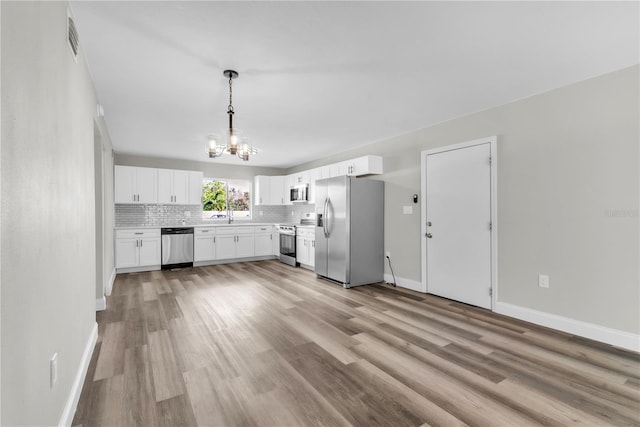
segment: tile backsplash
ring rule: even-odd
[[[115,204],[115,227],[156,226],[172,226],[181,225],[183,219],[186,225],[197,225],[205,222],[202,218],[202,210],[200,206],[190,205],[137,204]],[[314,211],[314,204],[306,205],[280,206],[253,206],[253,219],[246,221],[237,221],[237,223],[298,223],[303,214]]]

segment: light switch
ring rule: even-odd
[[[412,214],[413,212],[413,207],[411,206],[403,206],[403,214]]]

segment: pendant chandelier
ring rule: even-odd
[[[229,124],[227,133],[223,144],[218,136],[213,134],[208,136],[208,151],[210,159],[222,156],[222,154],[227,153],[231,155],[236,155],[244,161],[248,161],[250,156],[258,153],[257,149],[249,145],[248,138],[242,137],[239,129],[233,127],[233,121],[234,109],[232,103],[232,80],[238,77],[238,73],[233,70],[224,70],[223,75],[229,79],[229,103],[227,112],[229,119]]]

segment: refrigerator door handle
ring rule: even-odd
[[[329,238],[328,223],[328,210],[329,198],[327,197],[324,202],[323,213],[323,230],[325,238]]]

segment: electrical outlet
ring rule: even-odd
[[[547,275],[539,274],[538,285],[543,288],[549,288],[549,276]]]
[[[385,252],[385,256],[389,258],[390,258],[391,254],[390,252]]]
[[[263,216],[264,214],[264,212],[263,211],[259,211],[259,216]]]
[[[50,360],[50,387],[53,387],[57,380],[57,371],[58,357],[57,353],[54,353]]]
[[[186,218],[190,218],[191,216],[191,212],[189,211],[184,211],[183,214],[184,212],[184,217]]]

